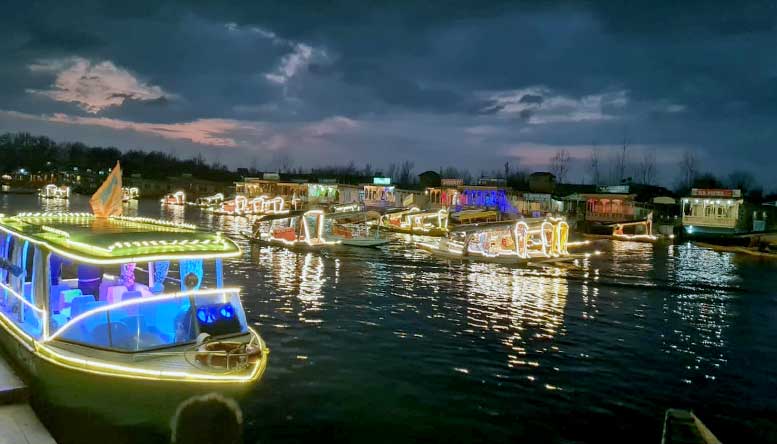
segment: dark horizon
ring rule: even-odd
[[[77,8],[55,2],[8,5],[13,14],[2,16],[5,57],[0,63],[0,132],[24,131],[66,141],[128,149],[160,150],[186,159],[200,155],[233,168],[247,165],[270,171],[288,163],[307,169],[321,165],[368,164],[385,171],[392,162],[413,161],[416,171],[466,167],[475,177],[482,171],[502,171],[505,161],[524,172],[552,170],[553,156],[566,152],[569,182],[591,181],[590,152],[596,147],[604,177],[618,168],[620,148],[627,144],[626,177],[643,175],[646,163],[654,165],[653,182],[673,188],[682,174],[681,162],[688,152],[694,155],[697,171],[724,178],[737,171],[750,171],[766,192],[777,188],[777,178],[770,172],[777,158],[777,69],[775,4],[765,1],[693,5],[668,2],[622,7],[606,2],[523,3],[495,2],[477,8],[458,1],[441,8],[413,4],[365,6],[358,2],[336,2],[323,11],[317,2],[290,5],[271,1],[209,6],[196,2],[114,4],[96,1]]]

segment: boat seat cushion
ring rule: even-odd
[[[71,304],[71,313],[70,317],[72,319],[87,311],[87,305],[95,302],[94,295],[86,295],[84,296],[80,296],[72,299]]]
[[[61,292],[65,305],[72,305],[72,301],[77,298],[83,296],[81,289],[75,288],[77,289],[69,289]]]

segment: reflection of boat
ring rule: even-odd
[[[388,213],[382,215],[378,222],[379,226],[389,231],[408,234],[412,234],[441,237],[445,235],[448,231],[448,211],[444,209],[433,211],[422,211],[416,207]]]
[[[658,237],[652,234],[652,213],[650,213],[646,219],[638,221],[622,222],[600,226],[606,231],[611,231],[608,233],[588,233],[582,235],[585,237],[595,239],[609,239],[613,240],[637,242],[650,243],[657,243]]]
[[[325,216],[322,210],[310,210],[299,216],[289,217],[271,220],[264,231],[262,227],[262,221],[257,221],[250,237],[253,241],[294,249],[317,250],[329,248],[340,245],[341,241],[326,239],[324,231]]]
[[[167,194],[161,201],[162,205],[175,206],[181,206],[186,204],[185,193],[182,191],[178,191],[171,194]]]
[[[668,409],[665,415],[661,444],[720,444],[720,442],[715,436],[691,410]]]
[[[139,197],[139,191],[137,187],[122,187],[122,201],[124,202],[128,202],[131,200],[137,200]]]
[[[261,376],[266,367],[268,354],[264,341],[248,326],[237,288],[223,286],[222,258],[239,256],[240,248],[221,235],[200,231],[191,226],[138,218],[117,217],[98,218],[90,214],[76,213],[43,214],[37,213],[0,218],[0,230],[8,235],[0,237],[0,313],[1,341],[22,368],[31,374],[55,403],[79,403],[79,407],[100,408],[100,413],[120,421],[131,421],[128,416],[144,414],[149,405],[172,408],[184,398],[198,392],[218,390],[240,394]]]
[[[371,226],[366,223],[369,221],[380,219],[380,214],[374,211],[363,212],[359,211],[352,212],[342,212],[330,214],[328,218],[330,222],[330,230],[328,238],[335,240],[339,240],[343,245],[365,247],[375,247],[389,243],[391,239],[381,234],[379,225],[375,225]]]
[[[544,218],[514,221],[464,225],[452,228],[448,236],[435,243],[417,243],[418,247],[437,256],[450,259],[469,260],[517,264],[532,262],[557,262],[575,259],[567,250],[567,243],[569,228],[564,219]]]
[[[53,184],[49,184],[39,191],[39,195],[41,198],[48,199],[68,199],[70,196],[70,188],[64,185],[62,186],[58,186]]]
[[[217,193],[211,196],[200,197],[194,202],[189,204],[202,208],[212,208],[221,205],[224,201],[224,195],[221,193]]]

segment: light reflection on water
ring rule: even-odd
[[[138,214],[194,223],[233,237],[244,250],[244,257],[225,262],[228,282],[241,286],[247,314],[272,349],[268,371],[245,405],[247,441],[290,442],[318,439],[322,431],[339,430],[352,440],[375,441],[374,430],[385,430],[379,441],[596,442],[602,433],[630,442],[656,442],[664,409],[669,407],[694,408],[724,442],[765,441],[757,430],[775,430],[768,420],[752,428],[747,421],[775,417],[777,403],[765,387],[774,387],[773,362],[777,362],[777,338],[770,323],[777,315],[777,265],[743,260],[687,245],[598,242],[591,248],[603,250],[603,256],[583,260],[573,268],[515,268],[494,264],[440,261],[408,245],[411,235],[380,249],[344,248],[335,252],[296,252],[274,247],[251,246],[241,234],[252,227],[249,218],[213,215],[190,207],[160,208],[158,202],[140,201]],[[24,207],[3,196],[0,201],[1,210]],[[71,211],[82,211],[84,204],[78,197],[71,204]]]

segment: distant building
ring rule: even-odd
[[[555,191],[556,183],[556,176],[549,172],[534,172],[529,177],[529,190],[534,193],[547,193],[551,194]]]
[[[419,181],[422,188],[437,187],[441,185],[441,178],[440,174],[434,171],[429,170],[419,174]]]
[[[230,189],[230,183],[218,182],[196,178],[189,174],[169,177],[163,180],[143,178],[140,174],[132,174],[131,176],[124,179],[124,185],[128,187],[135,187],[139,189],[140,196],[145,197],[159,197],[169,193],[173,193],[179,191],[185,191],[187,198],[194,199],[219,193],[227,194]]]

